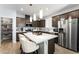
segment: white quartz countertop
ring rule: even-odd
[[[24,33],[25,37],[26,36],[31,40],[38,44],[48,40],[54,39],[55,38],[59,36],[50,34],[42,33],[42,35],[36,35],[31,32],[27,32],[29,33]]]

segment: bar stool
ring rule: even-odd
[[[27,39],[24,35],[20,34],[19,35],[20,42],[22,46],[22,53],[26,53],[29,54],[37,52],[38,54],[37,50],[39,49],[39,45],[38,45],[35,43]]]

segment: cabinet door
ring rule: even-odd
[[[60,16],[56,16],[52,18],[52,26],[54,27],[58,27],[58,21],[60,20]]]
[[[30,23],[30,19],[25,19],[25,23],[28,23],[26,24]]]
[[[49,54],[53,54],[55,51],[55,46],[54,39],[50,40],[48,42],[48,52]]]
[[[39,27],[45,27],[45,20],[41,20],[40,22],[39,20]]]
[[[38,22],[37,21],[33,21],[32,24],[33,27],[38,27]]]
[[[79,18],[79,11],[77,10],[75,11],[73,11],[68,14],[72,17],[72,19],[77,18]]]
[[[68,19],[70,15],[68,14],[70,13],[66,13],[61,15],[60,16],[66,20]]]
[[[33,21],[32,23],[33,27],[45,27],[45,20],[42,20],[38,21]]]
[[[53,17],[52,24],[52,26],[55,27],[56,25],[56,21]]]
[[[28,19],[17,17],[16,20],[16,26],[18,26],[22,24],[22,25],[26,25],[26,23],[30,23],[30,20]]]

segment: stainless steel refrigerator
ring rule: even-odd
[[[58,28],[63,28],[63,35],[59,35],[58,44],[64,47],[75,51],[79,51],[79,37],[78,39],[79,35],[78,37],[79,33],[79,19],[78,18],[72,19],[71,20],[71,16],[69,19],[61,21],[58,21]],[[62,23],[61,24],[61,22],[62,22]]]
[[[70,29],[71,27],[69,34],[70,32],[70,47],[69,48],[73,50],[78,51],[78,45],[79,41],[78,36],[78,28],[79,24],[78,26],[79,19],[72,19],[72,21],[70,23]]]

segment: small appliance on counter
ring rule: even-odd
[[[42,35],[42,32],[40,31],[33,31],[32,33],[36,35]]]

